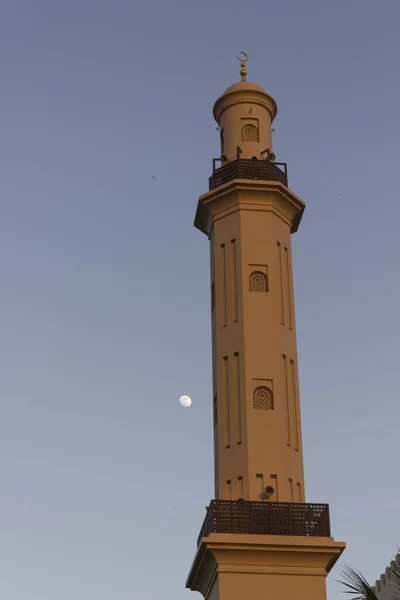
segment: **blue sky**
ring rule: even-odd
[[[398,65],[400,4],[396,0],[272,1],[222,2],[95,0],[3,0],[0,7],[0,206],[0,332],[0,595],[8,600],[120,600],[187,599],[196,595],[183,589],[207,503],[213,492],[209,277],[208,240],[192,226],[197,197],[206,191],[212,158],[218,154],[219,140],[211,110],[216,97],[238,78],[237,52],[249,53],[249,77],[267,89],[278,101],[274,146],[277,159],[288,163],[291,188],[308,203],[301,226],[293,241],[307,501],[330,502],[334,537],[349,544],[341,563],[357,565],[371,581],[379,575],[400,543],[398,457],[400,324],[398,163],[400,158],[399,85]],[[329,600],[343,597],[332,573],[329,585]],[[179,407],[177,398],[186,392],[194,401],[189,411]]]

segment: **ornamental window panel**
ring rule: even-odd
[[[242,142],[259,142],[259,134],[258,127],[252,124],[245,124],[242,128]]]
[[[253,271],[249,276],[249,291],[254,292],[269,292],[268,285],[268,278],[266,274],[261,271]]]
[[[253,395],[253,405],[254,409],[263,410],[274,410],[274,404],[273,393],[271,389],[266,386],[259,386],[254,389]]]

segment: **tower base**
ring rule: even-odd
[[[326,577],[345,548],[345,543],[336,541],[330,537],[282,536],[262,535],[224,534],[211,533],[208,537],[203,537],[195,557],[187,580],[186,587],[201,593],[206,600],[249,600],[253,598],[272,598],[276,600],[326,600]]]

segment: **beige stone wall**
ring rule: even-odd
[[[203,539],[195,558],[186,584],[191,590],[200,592],[206,600],[326,600],[325,580],[327,575],[344,549],[345,544],[329,538],[317,537],[231,534],[213,534]]]
[[[206,194],[199,201],[209,209],[212,220],[211,242],[211,284],[213,363],[214,442],[215,452],[215,498],[223,500],[263,500],[263,491],[267,486],[274,489],[270,500],[276,502],[304,502],[305,498],[298,373],[291,244],[292,223],[304,207],[304,203],[283,185],[268,181],[254,181],[236,180]]]

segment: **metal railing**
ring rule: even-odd
[[[212,190],[232,180],[237,179],[266,180],[282,182],[286,187],[288,185],[287,168],[287,164],[274,162],[268,159],[261,160],[253,159],[244,159],[238,158],[218,168],[215,168],[216,159],[214,159],[213,166],[213,173],[209,180],[209,189]]]
[[[275,535],[294,536],[330,537],[329,504],[281,503],[268,502],[212,500],[208,509],[197,543],[199,545],[203,537],[207,537],[212,533]]]

